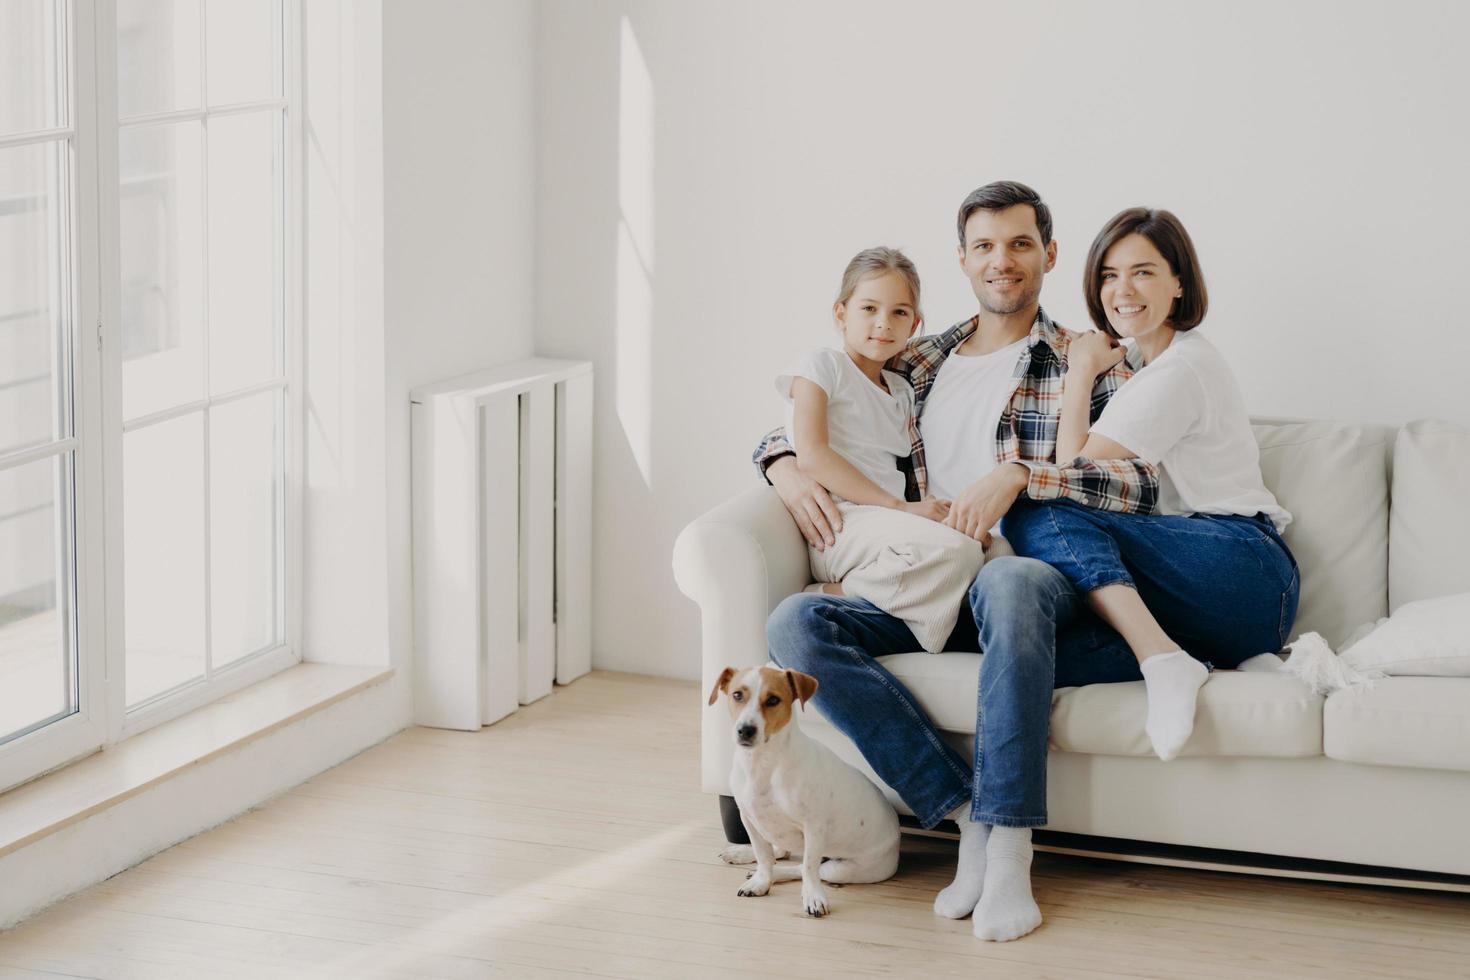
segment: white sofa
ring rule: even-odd
[[[1470,846],[1463,837],[1470,808],[1470,677],[1389,677],[1368,691],[1319,697],[1291,676],[1217,671],[1201,692],[1195,732],[1180,758],[1165,764],[1152,756],[1143,728],[1145,697],[1142,682],[1061,689],[1054,695],[1048,777],[1049,831],[1470,876]],[[1415,599],[1470,591],[1470,432],[1447,423],[1426,421],[1395,427],[1263,418],[1255,423],[1265,481],[1295,518],[1285,535],[1300,565],[1303,585],[1295,634],[1317,630],[1336,648],[1357,628]],[[699,604],[702,616],[702,694],[725,666],[757,665],[768,661],[765,622],[773,607],[811,581],[804,542],[771,488],[756,485],[690,523],[677,540],[673,564],[680,589]],[[965,755],[972,751],[980,654],[915,652],[883,658]],[[703,707],[701,778],[705,792],[727,796],[732,746],[724,706]],[[812,710],[801,719],[803,729],[864,770],[903,812],[909,812],[864,763],[853,745]]]

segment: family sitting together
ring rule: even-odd
[[[1097,330],[1076,334],[1054,323],[1039,305],[1042,282],[1057,260],[1050,211],[1033,189],[998,181],[970,193],[958,210],[959,262],[979,303],[979,313],[938,334],[921,336],[920,282],[913,263],[894,248],[865,249],[848,264],[833,310],[843,347],[809,353],[776,382],[790,403],[786,426],[768,435],[754,455],[808,541],[816,585],[780,604],[767,625],[773,661],[819,679],[814,703],[928,829],[948,818],[960,825],[958,872],[933,905],[942,917],[974,916],[975,935],[990,940],[1018,939],[1042,922],[1030,889],[1031,828],[1047,823],[1045,778],[1052,691],[1059,686],[1145,680],[1148,735],[1160,760],[1174,759],[1192,735],[1197,693],[1213,668],[1232,669],[1284,645],[1296,614],[1300,575],[1280,534],[1291,518],[1264,485],[1246,409],[1226,360],[1197,329],[1208,310],[1205,284],[1193,243],[1171,212],[1132,207],[1111,219],[1093,241],[1084,266],[1085,300]],[[878,657],[921,649],[982,652],[974,759],[962,758]]]

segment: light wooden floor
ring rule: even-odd
[[[885,884],[832,889],[833,914],[816,921],[801,914],[796,884],[778,885],[765,899],[736,898],[743,871],[720,864],[716,802],[697,791],[698,698],[694,684],[596,673],[476,735],[413,728],[258,809],[166,852],[0,935],[0,977],[539,977],[548,976],[699,977],[729,975],[1047,977],[1450,977],[1470,973],[1470,896],[1288,881],[1037,855],[1034,889],[1047,921],[1035,935],[1008,945],[983,944],[972,939],[969,923],[936,919],[930,903],[952,870],[953,843],[906,837],[900,874]]]

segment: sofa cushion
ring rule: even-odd
[[[1280,674],[1215,671],[1199,692],[1194,732],[1180,755],[1192,756],[1307,757],[1322,754],[1322,699],[1294,678]],[[1143,681],[1058,689],[1053,698],[1051,745],[1057,750],[1090,754],[1153,757],[1154,753],[1144,727],[1148,702]]]
[[[1253,421],[1264,482],[1294,518],[1283,535],[1301,570],[1301,598],[1292,636],[1315,630],[1336,647],[1360,625],[1387,615],[1389,492],[1388,454],[1393,445],[1394,429],[1386,426],[1258,418]]]
[[[1336,692],[1328,698],[1323,712],[1324,752],[1329,758],[1362,764],[1470,771],[1470,678],[1446,677],[1387,677],[1368,690]]]
[[[982,658],[980,654],[952,652],[933,654],[920,652],[884,656],[875,658],[904,683],[938,727],[947,731],[974,734],[978,699],[978,676]]]
[[[1322,699],[1293,678],[1281,675],[1216,671],[1200,692],[1195,732],[1182,755],[1292,757],[1322,754]],[[1051,740],[1054,749],[1071,752],[1150,757],[1153,753],[1145,731],[1146,697],[1142,681],[1059,689],[1053,696]],[[877,660],[906,685],[938,727],[947,731],[974,734],[981,655],[972,653],[912,654],[881,656]]]
[[[1470,430],[1444,421],[1422,420],[1407,424],[1398,434],[1394,446],[1392,487],[1393,505],[1390,521],[1389,588],[1390,609],[1419,600],[1470,591],[1470,562],[1465,561],[1465,543],[1470,541],[1470,509],[1464,505],[1465,488],[1470,485]]]

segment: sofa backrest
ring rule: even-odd
[[[1253,418],[1264,482],[1294,518],[1283,535],[1297,560],[1301,574],[1301,598],[1292,637],[1311,631],[1319,633],[1336,648],[1358,627],[1388,614],[1390,466],[1396,430],[1393,426],[1279,418]]]
[[[1393,456],[1392,505],[1390,520],[1389,588],[1390,611],[1414,600],[1470,592],[1470,441],[1470,430],[1446,421],[1420,420],[1405,425],[1397,434]]]

